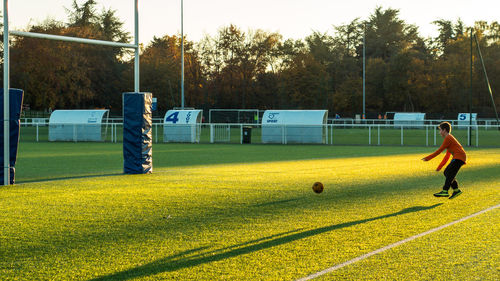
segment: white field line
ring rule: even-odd
[[[365,259],[369,257],[387,250],[403,244],[413,240],[424,236],[443,229],[452,225],[456,224],[484,213],[500,207],[500,204],[499,204],[462,218],[441,226],[432,229],[427,231],[410,237],[378,249],[369,253],[368,253],[345,262],[307,276],[296,280],[297,281],[301,281],[310,280],[318,277],[346,266],[357,262]]]

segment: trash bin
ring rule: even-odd
[[[251,133],[252,127],[248,126],[244,126],[243,129],[243,138],[242,142],[245,143],[251,143]]]

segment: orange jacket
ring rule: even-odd
[[[439,149],[438,149],[433,153],[425,157],[427,161],[432,159],[441,153],[445,149],[447,149],[447,153],[439,165],[436,170],[439,171],[446,163],[451,155],[453,155],[453,159],[457,159],[462,160],[465,164],[466,160],[466,154],[461,144],[449,133],[444,139],[442,144]]]

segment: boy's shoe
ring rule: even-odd
[[[447,190],[441,190],[440,192],[436,193],[434,193],[434,196],[437,197],[448,197],[449,195]]]
[[[460,195],[461,193],[462,195],[462,191],[458,189],[459,190],[454,190],[452,194],[449,198],[450,199],[452,199]]]

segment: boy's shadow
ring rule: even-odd
[[[93,279],[90,281],[117,280],[126,280],[153,275],[157,274],[195,266],[202,264],[218,261],[237,256],[251,253],[316,235],[330,231],[352,226],[368,222],[414,212],[429,210],[442,205],[441,203],[428,206],[418,206],[407,208],[397,212],[389,214],[366,219],[331,225],[310,230],[302,231],[299,229],[266,237],[259,239],[207,252],[204,252],[189,256],[189,255],[206,249],[208,247],[193,249],[164,258],[158,260],[138,267]]]

